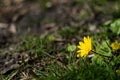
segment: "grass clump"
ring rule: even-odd
[[[108,37],[105,32],[100,32],[105,34],[102,34],[96,37],[93,36],[97,34],[92,34],[92,38],[90,37],[84,37],[83,41],[84,42],[80,41],[78,46],[76,46],[75,44],[67,42],[57,40],[53,35],[47,35],[43,37],[30,36],[25,38],[22,42],[18,48],[19,52],[25,52],[29,54],[29,56],[34,57],[38,60],[34,60],[35,62],[34,66],[35,65],[38,63],[40,63],[42,64],[38,66],[40,67],[34,67],[34,69],[32,70],[37,77],[33,77],[33,79],[38,80],[81,80],[88,80],[86,79],[93,80],[100,80],[104,79],[109,80],[118,80],[120,77],[119,73],[120,75],[119,69],[120,71],[119,61],[120,63],[119,57],[119,53],[120,47],[119,40],[117,43],[118,45],[116,49],[114,45],[114,42]],[[70,29],[72,28],[68,28],[61,31],[57,34],[59,35],[66,40],[68,39],[64,37],[72,38],[74,34],[75,35],[80,34],[80,31],[76,29],[72,30]],[[104,38],[103,38],[100,43],[99,39],[102,36],[104,36]],[[30,66],[34,65],[29,63]],[[62,33],[65,33],[65,35],[62,35]],[[73,34],[71,35],[68,37],[69,34]],[[119,36],[117,35],[117,33],[115,37]],[[76,51],[77,49],[78,51],[78,52]],[[79,55],[79,56],[76,55],[80,54]],[[115,33],[110,33],[113,34]]]

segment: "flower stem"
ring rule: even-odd
[[[90,50],[96,55],[97,55],[104,56],[102,55],[101,54],[94,51],[94,50]]]

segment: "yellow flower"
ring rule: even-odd
[[[79,45],[77,46],[79,50],[76,52],[78,52],[77,57],[86,57],[91,50],[92,50],[91,39],[89,36],[88,37],[84,37],[84,42],[79,42]]]
[[[111,46],[114,51],[118,50],[120,47],[120,45],[117,40],[115,42],[111,43]]]

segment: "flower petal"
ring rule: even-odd
[[[90,50],[91,52],[92,48],[91,39],[88,35],[87,37],[84,37],[84,42],[79,42],[79,43],[78,47],[77,45],[78,49],[81,49],[76,52],[78,52],[77,56],[86,57],[88,54]]]

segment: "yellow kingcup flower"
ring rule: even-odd
[[[118,50],[119,48],[120,50],[120,45],[117,40],[115,42],[111,43],[111,46],[114,51]]]
[[[77,57],[86,57],[88,54],[92,49],[91,39],[88,35],[88,37],[84,37],[84,42],[79,42],[79,45],[77,46],[79,50],[76,52],[78,52]]]

